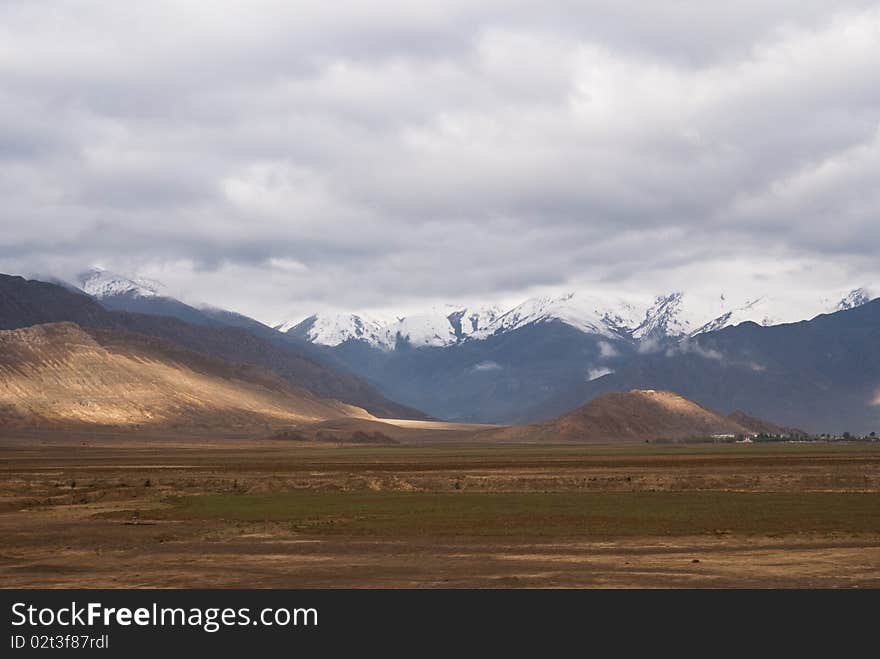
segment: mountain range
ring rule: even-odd
[[[673,303],[657,305],[657,312],[639,332],[622,331],[605,324],[597,328],[571,322],[571,317],[548,316],[476,339],[440,346],[414,347],[410,341],[398,341],[393,351],[354,340],[323,348],[377,387],[387,396],[441,418],[475,422],[526,423],[557,416],[601,394],[636,389],[663,389],[677,392],[700,403],[728,413],[739,410],[813,432],[868,432],[880,429],[880,317],[880,300],[867,301],[861,292],[829,305],[833,311],[795,322],[774,324],[744,320],[731,312],[702,325],[682,323]]]
[[[766,295],[749,298],[735,299],[723,293],[711,296],[674,292],[658,296],[648,303],[619,298],[611,299],[577,292],[531,298],[507,310],[500,305],[460,306],[450,304],[388,320],[358,313],[314,314],[302,320],[286,321],[271,327],[243,315],[208,306],[191,306],[165,294],[162,282],[143,278],[130,278],[96,267],[81,273],[71,285],[97,300],[107,309],[170,316],[197,324],[219,324],[240,326],[267,335],[270,329],[309,343],[333,347],[349,341],[359,341],[378,348],[394,349],[402,345],[413,347],[445,347],[516,331],[530,325],[557,321],[589,334],[615,339],[643,340],[690,337],[746,322],[769,326],[812,318],[820,314],[855,308],[873,299],[870,290],[864,287],[843,291],[836,295],[793,300]]]
[[[749,321],[767,326],[807,319],[820,314],[852,308],[871,300],[867,288],[856,288],[832,297],[818,296],[804,300],[791,300],[770,296],[760,296],[748,299],[735,299],[722,293],[710,297],[674,291],[657,297],[649,304],[623,299],[608,299],[572,291],[561,296],[531,298],[507,310],[497,305],[471,307],[451,305],[389,320],[356,313],[316,314],[302,320],[284,322],[275,326],[276,330],[313,343],[332,347],[348,341],[361,341],[373,347],[391,350],[405,344],[414,347],[445,347],[468,341],[480,340],[521,329],[529,325],[557,321],[589,334],[615,339],[639,340],[692,336]]]
[[[625,300],[607,300],[578,293],[531,299],[506,311],[498,306],[444,307],[386,321],[357,314],[317,315],[272,327],[228,310],[188,305],[165,294],[161,283],[124,277],[101,270],[91,270],[67,287],[0,276],[0,328],[12,329],[45,322],[72,321],[83,327],[139,333],[172,342],[183,348],[236,363],[256,364],[317,395],[361,407],[377,417],[427,418],[483,423],[534,423],[557,417],[606,393],[653,389],[673,391],[726,415],[734,411],[813,432],[868,432],[880,428],[880,300],[872,300],[869,289],[857,289],[827,298],[784,300],[767,296],[741,301],[720,294],[711,298],[675,292],[641,305]]]
[[[4,432],[38,431],[138,433],[184,435],[196,434],[254,436],[289,441],[323,441],[371,444],[417,443],[421,441],[497,441],[521,443],[598,442],[633,442],[750,435],[758,431],[779,433],[784,432],[772,424],[740,413],[726,417],[671,392],[645,391],[606,394],[550,422],[493,428],[420,421],[383,421],[354,406],[318,397],[303,389],[291,385],[271,371],[253,365],[235,364],[184,349],[161,339],[123,331],[86,329],[70,322],[40,324],[17,330],[0,330],[0,430]]]

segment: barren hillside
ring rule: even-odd
[[[122,332],[86,331],[72,323],[53,323],[0,333],[0,425],[61,427],[83,425],[131,427],[187,427],[228,429],[309,423],[340,417],[372,418],[364,410],[335,401],[321,399],[258,367],[232,364],[182,349],[154,338]]]
[[[521,426],[515,426],[492,432],[492,438],[513,441],[578,441],[587,442],[640,441],[664,439],[683,439],[721,434],[748,434],[749,430],[735,421],[672,392],[651,390],[634,390],[629,392],[605,394],[563,416],[546,422]]]

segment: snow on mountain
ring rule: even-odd
[[[766,297],[742,300],[733,298],[723,293],[716,296],[698,296],[681,292],[677,292],[664,296],[660,296],[646,312],[645,319],[632,333],[633,338],[641,340],[651,337],[655,338],[692,336],[748,321],[755,322],[762,325],[769,325],[787,321],[790,315],[780,311],[780,305],[773,299]]]
[[[658,296],[650,307],[646,311],[643,319],[633,330],[631,334],[634,339],[640,340],[650,337],[661,338],[659,337],[685,335],[690,333],[690,322],[684,318],[682,309],[683,293],[678,292],[663,296]]]
[[[95,267],[79,275],[77,279],[80,287],[86,293],[98,299],[120,295],[125,295],[141,297],[152,297],[161,295],[162,284],[158,282],[141,278],[135,279],[127,278],[97,267]]]
[[[820,314],[854,308],[869,301],[871,297],[865,288],[851,290],[841,298],[759,296],[748,299],[734,298],[723,294],[713,297],[703,297],[679,292],[659,297],[646,313],[646,319],[632,333],[633,338],[640,340],[648,336],[661,337],[693,336],[746,322],[754,322],[764,327],[810,319]]]
[[[576,292],[555,296],[533,297],[508,310],[496,305],[465,306],[461,305],[436,306],[424,312],[388,319],[352,313],[317,314],[302,320],[284,322],[274,328],[315,344],[335,346],[354,339],[385,350],[393,350],[401,340],[415,347],[443,347],[513,331],[529,325],[554,321],[562,322],[583,332],[611,339],[642,341],[689,337],[750,321],[766,326],[810,319],[820,314],[855,308],[873,299],[879,291],[862,287],[825,296],[800,293],[792,296],[760,295],[748,298],[724,294],[708,295],[678,291],[656,297],[649,306],[620,298]],[[76,278],[81,289],[99,300],[117,297],[116,302],[143,304],[142,298],[164,300],[163,285],[153,280],[124,276],[96,266]]]
[[[856,288],[851,291],[842,299],[836,305],[833,310],[836,311],[848,310],[865,304],[873,299],[872,296],[866,288]]]
[[[645,327],[651,324],[655,325],[654,334],[670,337],[683,336],[692,336],[748,321],[755,322],[762,325],[769,325],[787,321],[788,315],[781,312],[780,306],[772,299],[765,296],[752,299],[737,299],[722,293],[716,296],[698,296],[679,292],[666,297],[670,304],[662,305],[661,318],[652,319],[650,309]],[[640,338],[638,330],[633,336]]]
[[[502,315],[503,309],[497,305],[487,305],[489,306],[466,307],[454,310],[448,317],[455,333],[458,338],[476,337],[487,331],[490,326]]]
[[[492,334],[512,331],[530,324],[557,320],[588,333],[597,334],[611,338],[618,338],[627,334],[639,316],[637,308],[629,302],[619,301],[613,304],[598,298],[571,292],[559,297],[536,297],[528,300],[499,316],[482,331],[476,334],[474,338],[484,338]]]
[[[439,347],[451,345],[472,337],[479,337],[491,327],[501,313],[501,307],[491,305],[472,307],[452,305],[446,305],[441,307],[435,307],[426,312],[401,317],[386,329],[393,344],[398,337],[409,342],[414,347]]]
[[[764,326],[768,326],[785,322],[785,316],[780,314],[780,309],[773,305],[773,300],[766,297],[761,297],[756,299],[747,301],[740,306],[723,310],[721,314],[689,333],[693,335],[713,331],[729,326],[737,325],[743,322],[751,321]]]
[[[279,331],[321,345],[335,346],[350,340],[357,340],[364,341],[376,347],[393,347],[393,342],[389,345],[387,329],[386,325],[377,319],[367,316],[348,313],[315,315],[298,322],[286,322],[274,327]]]
[[[531,324],[560,321],[584,332],[608,338],[639,341],[688,337],[749,321],[766,326],[809,319],[821,314],[852,308],[870,300],[871,296],[865,288],[859,288],[837,296],[784,298],[772,296],[745,298],[720,294],[712,296],[675,292],[657,297],[647,308],[629,301],[573,292],[562,295],[531,298],[507,311],[497,306],[466,307],[449,305],[402,317],[390,322],[355,314],[318,315],[299,322],[284,323],[276,328],[316,343],[334,346],[349,340],[360,340],[384,349],[394,349],[399,339],[407,341],[414,347],[442,347],[513,331]]]
[[[316,314],[302,321],[289,321],[276,326],[276,330],[322,345],[335,346],[350,340],[359,340],[383,349],[393,349],[399,340],[408,341],[413,347],[439,347],[451,345],[483,331],[500,313],[500,308],[492,306],[478,307],[446,306],[433,308],[426,312],[404,316],[388,322],[363,314]]]
[[[410,315],[399,319],[389,330],[394,335],[406,340],[414,347],[440,347],[457,343],[459,339],[449,318],[457,310],[448,308],[434,308],[424,313]]]

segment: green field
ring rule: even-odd
[[[221,520],[232,522],[269,522],[290,524],[291,530],[315,534],[346,534],[358,536],[595,537],[714,534],[784,534],[817,532],[880,533],[880,493],[822,492],[788,493],[710,492],[427,493],[381,492],[296,491],[268,495],[214,494],[166,499],[167,508],[150,512],[151,518]]]

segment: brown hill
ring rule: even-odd
[[[751,434],[750,430],[735,421],[672,392],[651,390],[634,390],[629,392],[605,394],[565,415],[545,422],[490,431],[485,436],[501,441],[584,442],[652,441],[664,439],[674,440],[723,435]]]
[[[194,352],[156,338],[118,331],[85,330],[75,324],[64,322],[0,332],[0,425],[18,427],[54,427],[103,426],[126,428],[181,428],[231,430],[240,429],[253,430],[312,423],[339,417],[372,418],[365,410],[332,400],[321,399],[258,366],[233,364]]]

